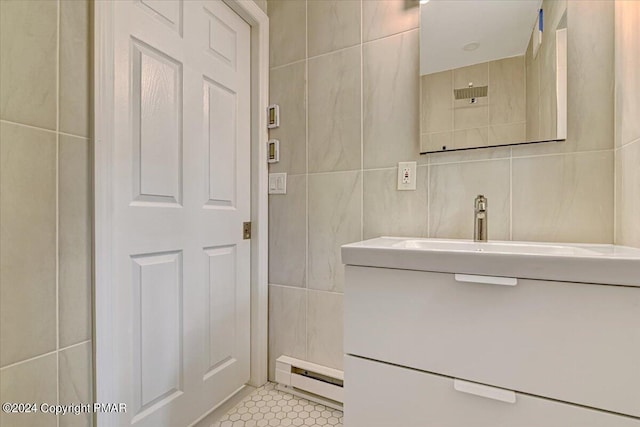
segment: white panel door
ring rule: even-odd
[[[243,239],[242,224],[250,219],[250,26],[221,1],[215,0],[129,0],[115,2],[115,87],[113,186],[113,275],[117,320],[114,374],[118,380],[118,401],[127,403],[127,412],[119,415],[118,426],[180,427],[188,425],[244,385],[249,377],[250,303],[250,242]]]

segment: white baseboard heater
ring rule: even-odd
[[[277,388],[281,390],[309,400],[317,402],[332,408],[342,410],[344,398],[343,395],[344,375],[343,371],[286,356],[280,356],[276,361],[275,379],[277,384]]]

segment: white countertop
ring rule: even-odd
[[[485,275],[574,282],[634,286],[640,287],[640,249],[614,245],[504,241],[475,242],[468,240],[386,237],[381,237],[342,246],[342,263],[350,265],[454,273]]]

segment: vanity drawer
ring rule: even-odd
[[[454,388],[454,379],[350,356],[345,356],[345,404],[344,427],[537,427],[640,427],[640,420],[531,396],[497,390],[498,397],[502,393],[514,398],[515,402],[509,403],[482,396],[496,394],[496,390],[476,390],[476,384],[456,384],[459,391]]]
[[[364,357],[476,382],[640,417],[640,288],[532,280],[519,280],[516,286],[507,286],[456,281],[454,274],[347,266],[345,294],[345,353]]]

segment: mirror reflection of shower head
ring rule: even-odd
[[[477,98],[482,97],[486,97],[488,93],[488,86],[479,86],[475,87],[471,81],[467,88],[454,89],[454,96],[456,100],[465,99],[470,99],[469,103],[473,104],[477,103]]]

